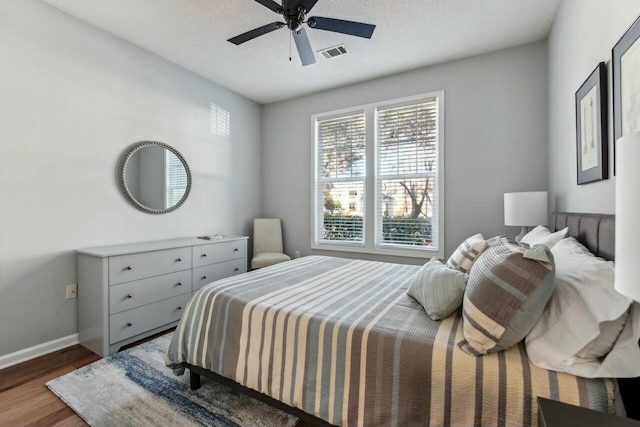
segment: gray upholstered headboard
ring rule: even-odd
[[[574,237],[588,248],[594,254],[607,260],[614,260],[615,256],[615,215],[599,214],[571,213],[560,212],[551,214],[550,224],[550,228],[553,232],[569,226],[568,235]]]

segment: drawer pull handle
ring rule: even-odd
[[[178,306],[177,308],[178,310],[182,310],[182,306]]]
[[[129,327],[131,327],[133,324],[130,322],[128,322],[127,325]]]
[[[235,272],[239,271],[239,268],[235,268],[234,271]]]
[[[200,256],[203,257],[207,257],[207,255],[208,254],[204,253]]]
[[[177,286],[182,286],[182,284],[183,283],[179,282],[178,281]]]
[[[239,250],[240,249],[236,248],[235,247],[234,252],[238,252]]]
[[[129,271],[133,270],[132,269],[132,266],[127,266],[125,269]]]
[[[202,276],[201,280],[203,280],[207,279],[207,276]]]
[[[127,296],[128,299],[131,299],[133,296],[130,292]]]
[[[177,258],[176,261],[178,262],[182,262],[182,259],[181,258]]]

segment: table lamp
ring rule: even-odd
[[[615,206],[616,210],[615,243],[615,279],[614,286],[617,292],[637,302],[640,301],[640,282],[638,278],[638,262],[634,250],[640,237],[640,224],[638,220],[640,205],[640,133],[634,133],[621,138],[616,141],[616,199]],[[636,396],[640,389],[637,378],[620,378],[618,382],[620,389],[624,395]],[[633,409],[631,413],[627,410],[627,415],[634,418],[640,418],[640,411]],[[638,310],[637,305],[633,305],[631,310]],[[635,402],[630,407],[635,408]],[[637,334],[633,338],[637,340]]]
[[[547,191],[536,191],[534,192],[516,192],[504,194],[504,224],[507,226],[521,226],[521,233],[515,238],[518,243],[528,231],[531,226],[543,225],[547,224],[548,213],[547,202]]]
[[[636,301],[640,301],[640,282],[638,272],[638,259],[636,253],[637,247],[640,237],[640,223],[638,219],[640,215],[640,133],[634,133],[616,140],[616,199],[615,206],[616,210],[615,251],[615,289],[620,293]]]

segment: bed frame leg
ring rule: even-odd
[[[201,386],[201,378],[200,374],[193,372],[193,370],[190,370],[190,386],[191,390],[196,390],[200,388]]]

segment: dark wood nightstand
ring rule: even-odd
[[[569,427],[573,426],[580,427],[640,427],[640,421],[609,414],[544,398],[538,397],[537,399],[539,412],[538,427]]]

